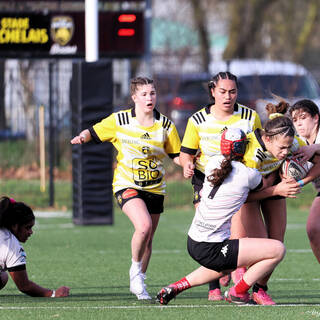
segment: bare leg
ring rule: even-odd
[[[312,250],[319,263],[320,263],[320,197],[316,197],[313,202],[310,211],[307,221],[306,229]]]
[[[261,207],[263,214],[267,230],[268,238],[271,239],[275,239],[283,242],[286,228],[287,220],[286,203],[286,199],[280,199],[276,200],[266,200],[262,201]],[[268,281],[271,276],[271,273],[257,283],[261,285],[266,286]]]
[[[137,262],[141,261],[146,249],[148,239],[150,238],[152,231],[152,220],[150,215],[143,200],[135,198],[126,203],[123,207],[122,210],[128,217],[132,223],[135,229],[132,238],[131,243],[132,259]]]
[[[160,214],[151,214],[152,225],[152,229],[151,234],[148,240],[143,257],[142,258],[142,263],[141,270],[144,274],[146,272],[150,259],[152,251],[152,243],[155,231],[156,231],[159,222],[160,216]]]

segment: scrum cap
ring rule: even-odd
[[[247,142],[246,135],[241,129],[237,128],[227,128],[223,133],[221,137],[220,147],[222,155],[232,155],[243,157],[246,148]]]

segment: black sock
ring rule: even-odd
[[[268,289],[267,285],[263,286],[265,285],[261,285],[257,283],[255,283],[252,288],[253,293],[254,292],[258,292],[258,291],[260,288],[264,290],[265,291],[269,290]]]
[[[220,289],[220,286],[219,279],[215,280],[214,280],[210,282],[209,283],[209,291],[217,289]]]

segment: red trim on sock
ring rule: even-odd
[[[176,288],[177,292],[178,293],[179,293],[191,287],[191,286],[187,279],[185,277],[176,282],[169,286],[174,286]]]
[[[245,282],[243,278],[241,278],[237,284],[236,284],[234,288],[235,288],[236,293],[241,294],[243,294],[247,292],[251,286],[250,286]]]

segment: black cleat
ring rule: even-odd
[[[156,297],[157,302],[158,302],[163,305],[167,305],[172,299],[176,297],[177,293],[175,288],[173,287],[168,286],[161,289],[158,293]]]

